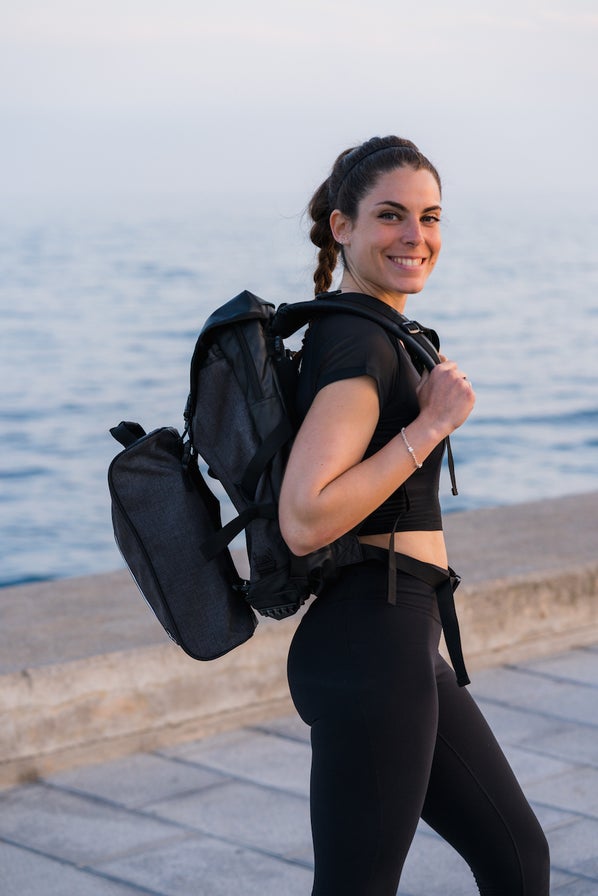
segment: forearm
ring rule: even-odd
[[[415,462],[422,463],[447,434],[421,415],[405,429],[407,441],[413,449],[413,455],[409,451],[402,436],[398,434],[374,455],[355,464],[327,483],[319,484],[316,478],[311,489],[301,491],[288,483],[281,496],[280,519],[283,536],[295,554],[302,555],[322,547],[351,530],[378,507],[411,476],[416,468]]]

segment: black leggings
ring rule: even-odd
[[[374,560],[345,569],[340,579],[312,604],[302,620],[291,645],[288,667],[291,694],[300,716],[312,729],[311,813],[315,860],[313,896],[395,896],[402,868],[420,817],[450,843],[470,865],[482,896],[547,896],[549,889],[549,859],[546,839],[489,727],[466,689],[457,687],[454,671],[437,653],[441,629],[434,590],[417,578],[397,572],[397,606],[386,602],[387,568]]]

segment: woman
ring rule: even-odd
[[[306,336],[298,396],[302,423],[287,466],[279,505],[282,534],[295,555],[306,555],[348,532],[356,532],[364,547],[364,561],[345,568],[308,609],[294,637],[289,656],[289,681],[296,708],[312,730],[311,812],[315,859],[314,896],[393,896],[420,816],[453,845],[470,865],[482,896],[545,896],[549,888],[548,846],[538,823],[493,736],[468,692],[457,684],[455,672],[437,653],[442,625],[438,606],[450,574],[437,495],[444,439],[467,419],[475,403],[471,384],[455,362],[446,360],[420,378],[403,347],[378,324],[341,312],[314,320]],[[441,184],[436,170],[411,142],[395,137],[375,138],[342,154],[310,203],[312,241],[320,249],[315,277],[316,294],[329,289],[339,254],[343,263],[340,292],[403,312],[408,295],[422,290],[440,252]],[[387,599],[390,545],[394,551],[396,604]],[[452,657],[461,660],[451,632]]]

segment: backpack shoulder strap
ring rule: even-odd
[[[290,335],[310,320],[321,314],[345,311],[379,323],[389,332],[397,336],[429,371],[441,361],[438,354],[439,340],[436,332],[423,327],[418,322],[408,318],[384,303],[370,296],[337,292],[319,294],[314,300],[290,304],[281,304],[270,323],[270,332],[283,338]],[[447,459],[451,482],[452,495],[458,495],[451,444],[448,436],[445,441],[447,449]]]
[[[349,293],[345,294],[339,292],[333,293],[326,293],[305,302],[280,305],[270,325],[271,332],[284,338],[290,335],[311,319],[322,314],[334,312],[345,311],[378,323],[405,343],[407,347],[429,371],[440,361],[437,350],[439,346],[437,334],[432,330],[428,330],[415,321],[410,319],[381,302],[369,296]]]

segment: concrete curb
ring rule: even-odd
[[[112,574],[45,585],[47,619],[54,619],[55,642],[46,642],[53,627],[47,622],[45,653],[34,638],[23,652],[23,664],[17,661],[0,676],[0,787],[6,787],[76,764],[108,759],[137,750],[145,750],[251,723],[291,710],[286,680],[286,653],[299,616],[283,622],[262,621],[253,639],[228,655],[209,663],[197,663],[168,641],[137,594],[127,574]],[[511,576],[484,578],[483,571],[472,572],[473,583],[461,587],[456,596],[469,672],[478,668],[546,655],[555,651],[598,641],[598,562],[592,557],[596,540],[590,537],[584,550],[562,549],[569,565],[557,568],[553,549],[539,552],[547,562],[532,564],[537,568]],[[12,629],[3,636],[18,644],[28,611],[28,599],[39,601],[40,585],[6,589],[0,596],[6,608],[13,611]],[[569,514],[572,500],[577,500],[576,526],[581,518],[594,534],[598,531],[595,495],[551,502],[551,513]],[[501,507],[491,517],[498,533],[509,532],[509,562],[518,539],[517,510]],[[60,654],[60,636],[71,618],[82,616],[86,620],[75,645],[67,643]],[[454,516],[451,539],[459,544],[459,526],[471,527],[481,510]],[[117,646],[105,626],[111,618],[111,600],[121,615]],[[122,626],[132,639],[128,647],[122,644]],[[524,523],[529,526],[529,505],[525,505]],[[476,550],[480,565],[484,565],[484,551]],[[540,519],[548,508],[538,501]],[[546,532],[536,530],[536,540],[547,537]],[[83,631],[88,631],[89,642],[84,645]],[[52,615],[58,603],[62,615]],[[17,598],[22,616],[15,610]],[[133,621],[126,629],[129,612]]]
[[[465,586],[456,593],[456,603],[466,651],[473,667],[500,665],[528,657],[532,658],[577,646],[594,643],[598,632],[598,563],[563,570],[547,576],[539,573],[505,579],[498,579],[476,585]]]
[[[194,738],[290,711],[290,701],[284,673],[284,653],[291,636],[290,625],[283,624],[276,630],[273,625],[263,626],[250,643],[211,663],[197,663],[171,642],[109,653],[66,663],[27,669],[1,677],[0,683],[0,714],[10,722],[0,727],[0,786],[5,787],[74,764],[113,758],[125,753]]]

